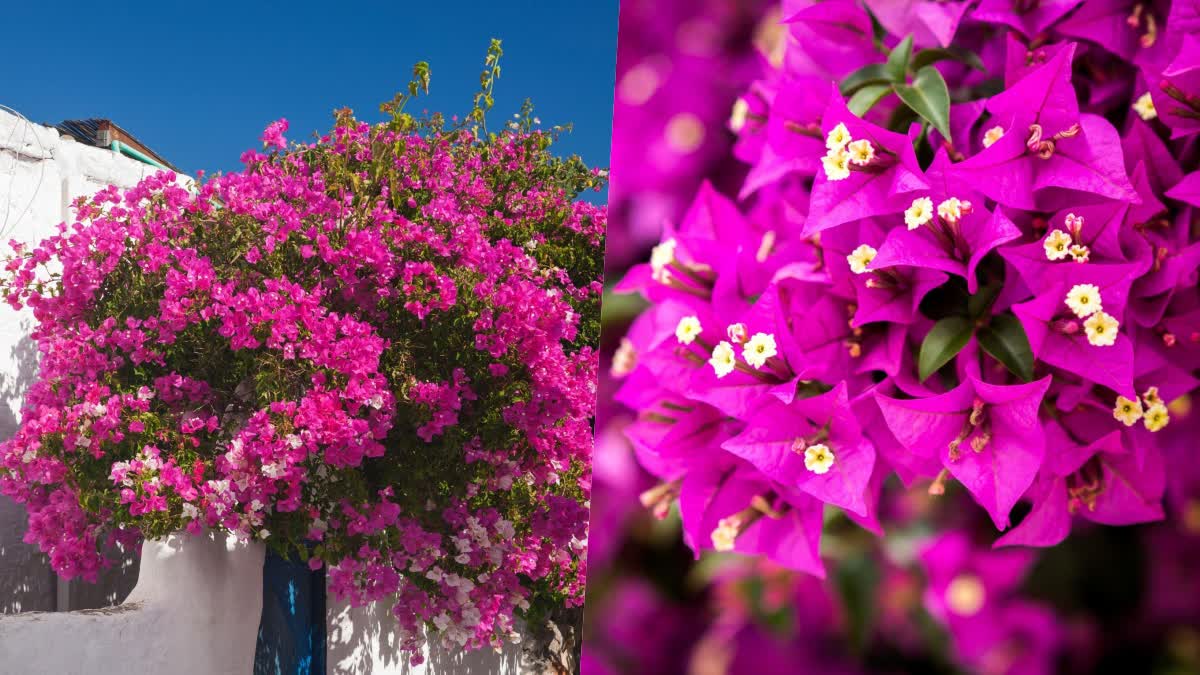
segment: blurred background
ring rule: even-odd
[[[1166,521],[1139,527],[1076,526],[1071,538],[1055,548],[990,550],[995,528],[965,494],[950,488],[941,498],[887,484],[881,514],[888,537],[878,538],[835,516],[826,523],[822,554],[830,573],[824,581],[735,555],[709,553],[698,561],[682,542],[675,513],[659,521],[639,505],[639,494],[656,483],[640,468],[621,431],[633,414],[611,399],[618,383],[607,373],[626,328],[644,307],[635,296],[608,294],[604,303],[604,367],[600,390],[583,663],[583,675],[772,675],[778,673],[1200,673],[1200,470],[1169,478]],[[645,261],[665,222],[677,222],[704,180],[734,198],[747,167],[739,161],[730,119],[736,101],[779,55],[786,32],[780,24],[779,3],[756,0],[622,0],[614,117],[607,270],[610,289],[633,263]],[[1193,452],[1199,415],[1174,410],[1168,446]],[[943,600],[966,610],[989,606],[972,620],[942,621],[929,610]],[[985,571],[965,576],[965,567]]]

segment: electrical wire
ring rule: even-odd
[[[9,180],[7,192],[0,190],[0,200],[4,205],[4,214],[0,224],[0,240],[8,236],[20,221],[32,207],[40,193],[45,177],[46,161],[39,162],[40,168],[37,184],[29,201],[15,218],[10,220],[14,204],[13,196],[17,178],[17,170],[22,152],[26,146],[26,135],[30,130],[41,154],[45,154],[45,148],[41,143],[34,124],[13,108],[0,104],[0,109],[17,117],[21,121],[14,125],[5,143],[5,147],[10,149],[13,155],[13,160],[8,174]],[[11,143],[18,127],[22,128],[19,145],[15,146]]]

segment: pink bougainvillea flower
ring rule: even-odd
[[[986,149],[954,167],[953,177],[1005,206],[1029,210],[1056,208],[1062,199],[1106,199],[1137,201],[1137,196],[1124,170],[1118,134],[1102,117],[1080,113],[1075,92],[1070,81],[1070,64],[1076,49],[1070,47],[1061,50],[1045,63],[987,102],[992,121],[985,123],[1003,128],[1003,135]]]
[[[937,2],[922,0],[912,3],[899,0],[870,0],[866,4],[882,25],[891,33],[897,35],[913,35],[915,47],[948,47],[952,42],[959,23],[963,18],[971,3],[967,2]]]
[[[696,550],[711,549],[764,556],[785,567],[824,578],[825,572],[819,553],[823,508],[822,502],[813,497],[772,484],[745,462],[731,456],[733,461],[723,466],[708,465],[702,478],[687,483],[679,501],[684,523],[694,535]]]
[[[896,215],[897,225],[892,228],[871,264],[871,269],[886,269],[899,265],[943,271],[965,278],[969,292],[976,292],[978,285],[976,270],[985,255],[998,246],[1018,238],[1022,232],[999,210],[990,213],[984,206],[982,195],[951,181],[950,161],[946,152],[940,152],[925,174],[930,190],[914,192],[909,207],[931,210],[921,218],[926,221],[914,227],[909,216]]]
[[[1123,525],[1158,520],[1163,517],[1161,501],[1165,485],[1165,477],[1161,453],[1149,444],[1141,461],[1125,447],[1122,431],[1112,431],[1089,443],[1082,443],[1079,434],[1088,432],[1088,426],[1104,419],[1106,411],[1093,410],[1067,417],[1060,423],[1046,423],[1046,436],[1052,453],[1029,495],[1034,507],[1020,523],[996,542],[996,546],[1050,546],[1061,542],[1070,533],[1072,517],[1076,515],[1095,522],[1113,525]]]
[[[875,450],[863,434],[850,409],[845,382],[830,391],[810,398],[799,398],[788,404],[767,401],[747,419],[745,430],[723,444],[723,448],[753,464],[761,473],[777,483],[802,490],[825,502],[862,515],[867,514],[866,491],[875,463]]]
[[[1159,119],[1171,129],[1173,138],[1182,138],[1200,132],[1200,37],[1194,34],[1184,33],[1179,51],[1171,62],[1158,74],[1148,71],[1146,75],[1151,84],[1150,91],[1153,102],[1153,108]]]
[[[883,396],[877,398],[887,424],[900,443],[915,454],[938,453],[946,470],[967,488],[1001,530],[1009,526],[1009,512],[1032,482],[1041,464],[1045,448],[1038,420],[1038,411],[1051,379],[1047,377],[1033,383],[1007,386],[989,384],[971,377],[949,393],[922,399],[899,399]]]
[[[815,181],[803,233],[810,235],[841,224],[866,217],[888,214],[898,214],[910,205],[916,192],[929,189],[915,156],[911,141],[907,136],[892,132],[865,121],[851,113],[842,97],[835,91],[822,117],[821,125],[822,139],[842,125],[848,132],[847,145],[856,141],[868,144],[871,159],[863,163],[850,162],[845,176],[831,178],[827,171],[819,172]]]

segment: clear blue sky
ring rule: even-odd
[[[558,147],[561,153],[578,153],[591,165],[608,167],[615,65],[618,0],[563,0],[558,2],[443,0],[357,2],[297,0],[270,4],[261,0],[200,2],[144,1],[109,3],[16,0],[5,3],[5,24],[0,43],[0,102],[41,123],[88,117],[110,118],[186,172],[238,169],[241,151],[259,145],[258,136],[269,121],[286,116],[292,125],[288,137],[300,141],[332,126],[331,110],[348,105],[362,120],[379,120],[378,104],[406,85],[415,61],[431,62],[432,94],[410,110],[426,108],[451,114],[468,111],[490,37],[502,38],[505,52],[492,123],[509,119],[528,96],[545,126],[572,122],[576,130]]]

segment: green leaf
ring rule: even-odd
[[[894,82],[899,83],[903,83],[909,66],[909,62],[912,54],[913,41],[912,34],[906,37],[889,53],[885,67],[888,77]]]
[[[925,67],[941,61],[949,60],[958,61],[982,73],[986,70],[980,58],[973,52],[965,50],[945,48],[930,48],[918,52],[912,57],[911,67],[915,72]]]
[[[949,115],[950,99],[947,85],[939,72],[930,65],[918,71],[912,85],[895,85],[895,92],[906,105],[932,124],[944,137],[949,138]]]
[[[872,35],[873,45],[875,49],[885,52],[887,50],[882,43],[888,34],[887,30],[878,19],[868,6],[866,10],[871,22],[872,28]]]
[[[878,587],[880,574],[875,562],[866,554],[859,554],[848,558],[837,568],[833,576],[834,584],[846,613],[846,630],[849,643],[856,653],[860,653],[867,648],[877,614],[875,598],[875,593]]]
[[[1010,313],[995,316],[988,325],[980,329],[977,338],[982,349],[1008,368],[1013,373],[1026,382],[1033,381],[1033,356],[1027,336],[1020,321]]]
[[[929,291],[920,302],[919,309],[922,315],[935,321],[952,316],[967,316],[970,301],[965,281],[960,277],[952,277],[947,282]]]
[[[937,322],[926,336],[921,346],[918,359],[919,377],[922,382],[950,361],[966,346],[972,336],[974,325],[972,321],[964,317],[947,317]]]
[[[851,73],[844,78],[839,86],[841,93],[846,97],[866,85],[891,83],[884,64],[874,63],[863,67]]]
[[[875,84],[865,86],[857,90],[847,103],[848,109],[857,116],[861,117],[885,96],[892,91],[894,85],[888,84]]]
[[[968,298],[968,315],[977,319],[985,315],[991,308],[999,294],[1002,287],[1001,283],[985,284],[979,288],[978,292]]]

